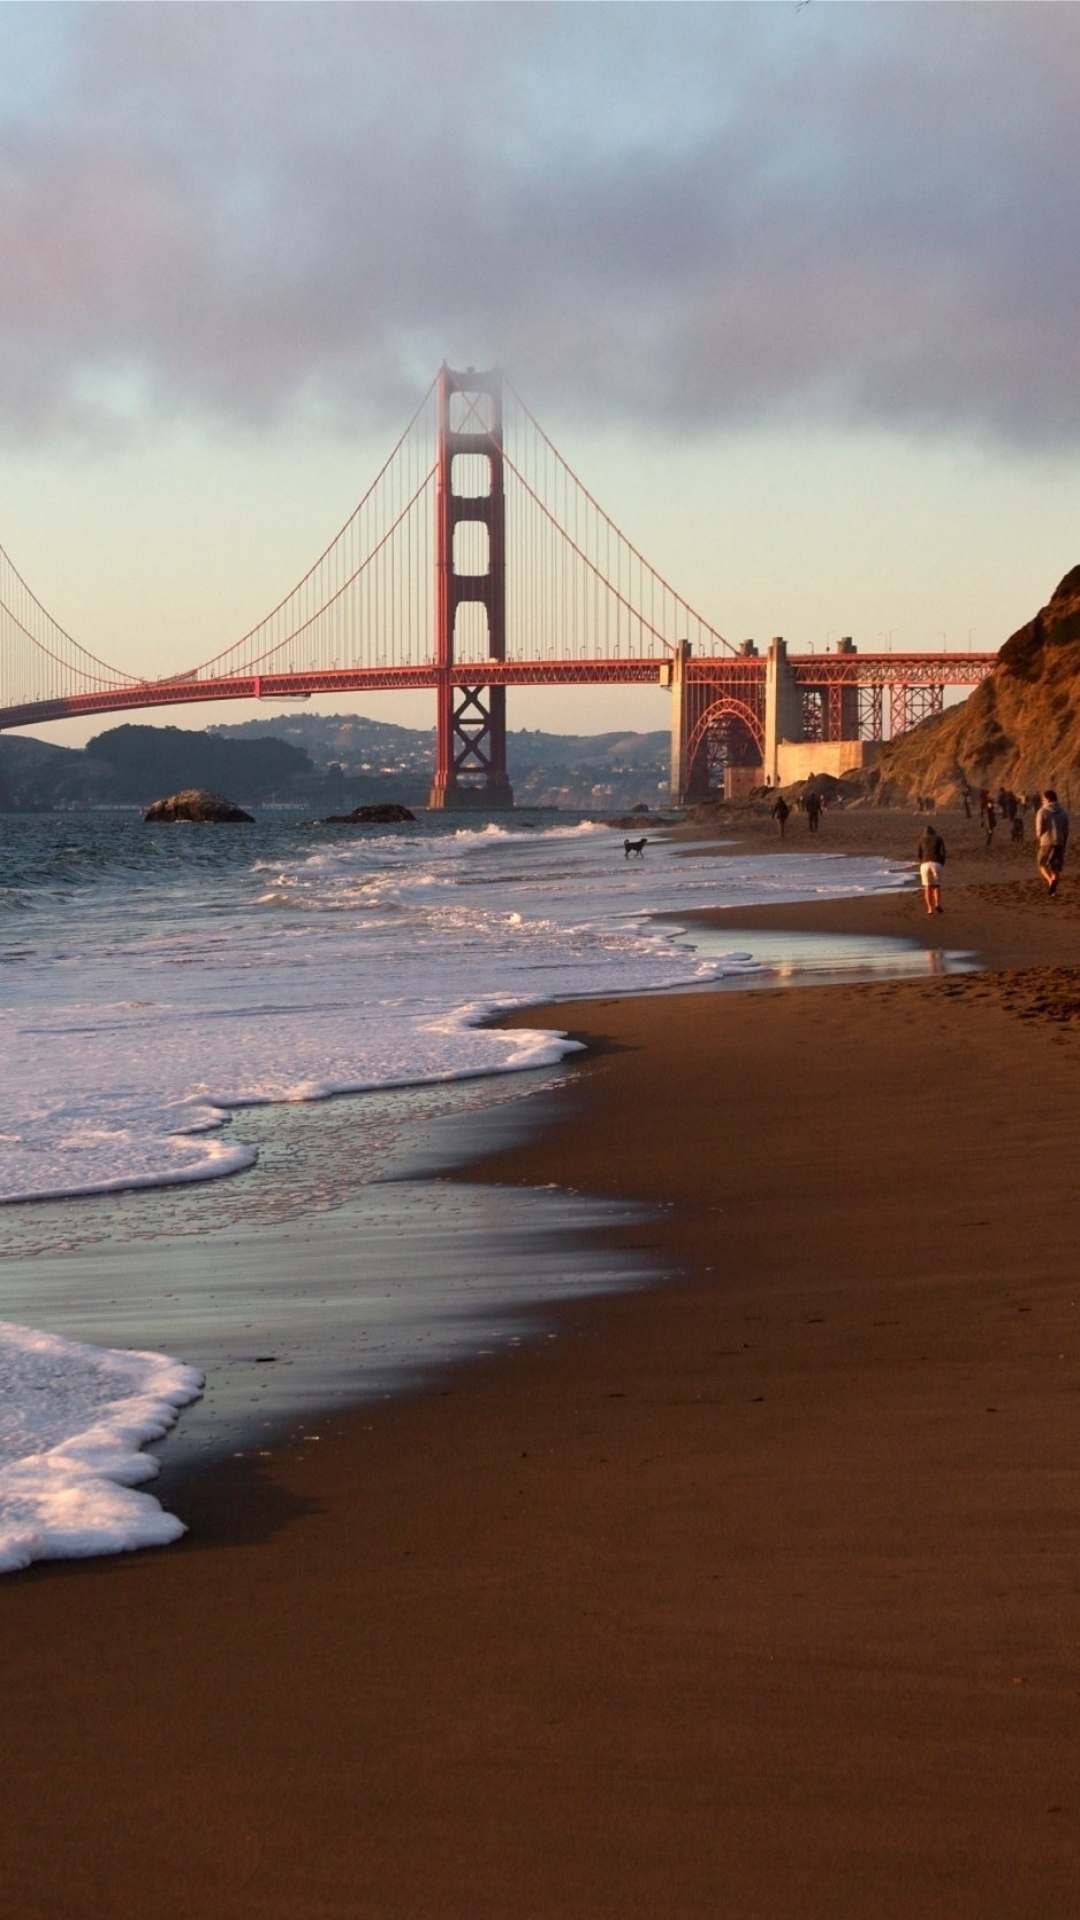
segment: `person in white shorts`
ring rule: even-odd
[[[927,913],[942,913],[941,896],[942,871],[946,858],[945,843],[934,825],[930,823],[924,829],[919,841],[917,852],[920,877]]]

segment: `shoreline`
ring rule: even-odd
[[[184,1519],[182,1482],[224,1455],[272,1451],[339,1412],[425,1389],[441,1374],[531,1336],[563,1295],[646,1284],[648,1276],[628,1259],[624,1277],[606,1254],[618,1210],[585,1196],[546,1192],[505,1195],[455,1187],[454,1168],[480,1159],[496,1143],[525,1139],[557,1113],[565,1076],[561,1070],[539,1069],[517,1076],[391,1092],[372,1102],[352,1097],[265,1112],[266,1155],[237,1188],[133,1190],[105,1212],[76,1197],[33,1207],[28,1245],[49,1233],[40,1249],[0,1258],[0,1319],[102,1348],[184,1355],[206,1378],[206,1391],[161,1440],[144,1448],[161,1470],[147,1489]],[[350,1142],[377,1123],[382,1131],[376,1156],[368,1144],[354,1192],[347,1183],[357,1169]]]
[[[431,1296],[431,1327],[397,1328],[382,1304],[392,1292],[426,1286],[411,1243],[429,1232],[422,1219],[460,1170],[482,1161],[493,1148],[555,1126],[576,1057],[572,1050],[558,1066],[244,1110],[246,1129],[259,1140],[259,1162],[232,1180],[131,1188],[114,1193],[59,1195],[13,1208],[23,1240],[0,1253],[0,1317],[102,1347],[182,1354],[207,1377],[207,1393],[162,1440],[146,1446],[160,1473],[149,1491],[182,1510],[182,1484],[223,1454],[255,1450],[262,1456],[340,1411],[357,1411],[377,1399],[425,1390],[432,1378],[488,1354],[507,1339],[543,1339],[565,1292],[549,1276],[561,1242],[582,1300],[594,1293],[662,1283],[659,1275],[605,1269],[597,1247],[617,1245],[617,1226],[584,1194],[535,1189],[536,1214],[507,1195],[501,1229],[502,1290],[454,1303],[454,1281]],[[782,967],[751,941],[755,966],[675,989],[680,992],[755,991],[841,980],[906,977],[917,946],[908,939],[856,940],[828,929]],[[348,1321],[342,1318],[348,1244],[354,1238],[377,1243],[375,1292],[363,1294]],[[492,1266],[481,1228],[444,1201],[457,1262]],[[679,924],[757,924],[754,912],[709,908],[672,917]],[[341,1197],[355,1169],[351,1151],[358,1127],[365,1136],[362,1180],[351,1197]],[[320,1275],[317,1285],[302,1284],[294,1311],[285,1300],[286,1277],[299,1270]],[[481,1024],[530,1026],[532,1008],[524,1005]],[[312,1155],[305,1134],[316,1134],[319,1186],[303,1167]],[[543,1016],[541,1031],[558,1022],[558,1001]],[[523,1249],[541,1246],[533,1274]]]
[[[1074,917],[1007,886],[1008,899],[976,898],[945,896],[948,943],[969,922],[981,953],[1015,969],[923,981],[557,1003],[549,1020],[593,1045],[567,1078],[558,1126],[453,1172],[454,1184],[558,1185],[660,1209],[646,1231],[673,1271],[659,1287],[559,1308],[557,1338],[463,1367],[413,1397],[333,1419],[319,1442],[212,1468],[187,1482],[192,1535],[168,1552],[29,1570],[0,1589],[7,1631],[22,1644],[8,1710],[33,1736],[0,1822],[1,1879],[32,1913],[135,1912],[168,1877],[220,1915],[610,1915],[1044,1914],[1069,1911],[1080,1857],[1074,1730],[1080,1681],[1074,1649],[1080,1478],[1074,1459],[1077,1301],[1075,1196],[1067,1177],[1042,1210],[1038,1167],[1072,1164],[1080,1042],[1067,949]],[[916,899],[907,892],[753,914],[857,923]],[[146,1756],[133,1778],[100,1764],[115,1752]],[[528,1008],[507,1023],[543,1024],[545,1009]]]
[[[505,1075],[257,1110],[262,1137],[259,1163],[234,1183],[190,1183],[97,1196],[60,1196],[17,1209],[30,1223],[25,1246],[0,1256],[0,1317],[101,1347],[182,1354],[207,1377],[206,1393],[161,1440],[144,1447],[160,1471],[147,1490],[183,1517],[185,1483],[221,1457],[271,1453],[340,1412],[354,1413],[378,1400],[430,1390],[434,1381],[521,1340],[543,1340],[566,1305],[603,1293],[665,1283],[618,1249],[649,1222],[609,1217],[626,1207],[548,1185],[518,1195],[492,1188],[489,1203],[500,1215],[497,1253],[482,1209],[472,1220],[449,1198],[455,1177],[493,1151],[557,1126],[575,1055],[564,1066]],[[812,952],[779,971],[767,954],[757,971],[731,973],[679,992],[767,991],[848,978],[905,977],[914,942],[872,939],[844,961],[844,937],[824,933],[821,962]],[[305,1207],[304,1135],[315,1133],[323,1185],[343,1186],[352,1170],[341,1146],[369,1127],[375,1110],[379,1120],[378,1174],[329,1206],[312,1191]],[[421,1267],[432,1216],[445,1215],[455,1260],[433,1292]],[[425,1304],[423,1325],[396,1324],[391,1296],[404,1291]],[[498,1264],[498,1286],[462,1288],[461,1275],[471,1260],[480,1274]],[[350,1246],[364,1242],[364,1273],[351,1274]],[[320,1277],[295,1289],[287,1278],[297,1269]],[[288,1166],[293,1190],[282,1197],[276,1181]],[[553,1277],[561,1263],[574,1277],[563,1287]],[[359,1285],[356,1302],[343,1318],[346,1295]],[[528,1026],[532,1009],[521,1006],[513,1017]],[[363,1284],[368,1266],[378,1275],[373,1292]],[[257,1197],[269,1180],[273,1199]]]

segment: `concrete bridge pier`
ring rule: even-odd
[[[767,784],[780,784],[780,743],[800,743],[805,739],[800,690],[788,658],[786,643],[782,637],[776,636],[771,640],[766,658],[765,705],[765,744],[763,778]]]
[[[671,660],[661,670],[661,682],[669,686],[672,697],[671,715],[670,794],[674,805],[683,804],[685,780],[685,753],[688,728],[686,667],[691,654],[690,642],[684,640],[678,643]]]

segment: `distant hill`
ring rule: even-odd
[[[84,754],[78,750],[56,746],[14,733],[0,733],[0,811],[29,810],[59,805],[84,803],[95,798],[93,776],[88,771]]]
[[[253,801],[291,798],[314,771],[309,755],[302,748],[273,736],[244,741],[224,738],[213,732],[127,724],[108,730],[88,741],[85,757],[112,770],[111,794],[117,801],[144,803],[188,787],[207,788]]]
[[[1022,794],[1053,786],[1066,794],[1074,784],[1080,802],[1080,567],[1074,567],[1062,580],[1047,605],[1006,642],[989,677],[961,704],[884,746],[868,780],[873,798],[888,805],[922,793],[941,805],[958,804],[963,782],[975,789],[1005,787]]]
[[[194,730],[126,724],[102,731],[82,750],[56,746],[14,733],[0,735],[0,811],[103,804],[145,804],[188,786],[212,787],[242,804],[289,802],[327,812],[382,802],[426,806],[433,766],[434,738],[432,730],[406,728],[357,716],[296,714]],[[522,730],[507,736],[510,775],[518,805],[622,812],[639,803],[662,804],[667,798],[669,739],[666,732],[567,736]]]
[[[0,734],[0,808],[30,810],[91,804],[144,804],[189,785],[218,788],[254,801],[301,796],[306,783],[318,789],[320,783],[307,753],[288,743],[272,739],[250,742],[223,741],[202,732],[125,724],[94,737],[84,750],[70,749],[14,734]]]
[[[519,805],[580,807],[587,809],[626,808],[643,801],[652,806],[667,800],[671,741],[666,730],[641,734],[616,731],[595,735],[561,735],[525,729],[507,732],[508,773]],[[249,740],[274,735],[303,748],[320,772],[336,776],[357,794],[356,804],[375,797],[400,798],[411,804],[425,804],[434,760],[434,729],[411,729],[362,716],[301,713],[216,726],[211,731],[222,738]],[[374,779],[381,782],[377,795],[370,785]]]

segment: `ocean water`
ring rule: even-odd
[[[547,1029],[501,1031],[487,1023],[499,1010],[590,995],[650,991],[782,973],[784,953],[679,925],[678,916],[706,906],[878,891],[904,878],[886,863],[827,854],[702,857],[653,841],[642,860],[623,858],[622,834],[591,821],[521,813],[490,822],[445,814],[396,828],[333,828],[270,812],[251,828],[147,827],[134,813],[0,818],[0,1054],[5,1072],[0,1128],[0,1257],[31,1322],[36,1261],[84,1243],[124,1243],[130,1287],[132,1242],[251,1227],[244,1210],[304,1218],[336,1204],[343,1185],[367,1188],[398,1173],[394,1112],[417,1101],[424,1117],[505,1100],[511,1076],[556,1072],[576,1043]],[[0,1568],[42,1555],[138,1544],[171,1518],[133,1484],[154,1464],[138,1450],[198,1388],[164,1356],[130,1355],[76,1341],[54,1297],[49,1330],[0,1324],[0,1376],[9,1418],[0,1429]],[[306,1155],[281,1151],[282,1115],[335,1095],[352,1095],[338,1178],[329,1120]],[[436,1312],[419,1286],[397,1303],[398,1317]],[[144,1345],[129,1313],[120,1314],[124,1344]],[[136,1211],[138,1190],[152,1194],[154,1211]]]

